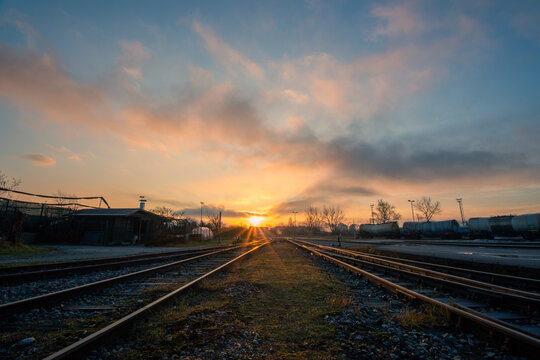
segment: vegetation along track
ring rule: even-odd
[[[514,352],[529,356],[540,351],[540,318],[539,314],[540,302],[538,294],[503,287],[422,268],[389,260],[358,253],[352,251],[314,244],[306,242],[290,241],[296,245],[346,269],[367,278],[371,281],[392,291],[448,310],[462,327],[467,326],[472,330],[491,337],[495,342]]]
[[[12,314],[0,323],[0,349],[8,349],[0,353],[0,358],[17,358],[22,356],[41,357],[56,351],[50,358],[77,358],[114,334],[127,328],[135,320],[139,319],[207,276],[221,269],[263,245],[257,245],[248,250],[243,246],[213,251],[169,264],[120,277],[106,283],[89,284],[68,294],[69,299],[55,294],[52,299],[47,299],[47,304],[54,303],[53,307],[47,307],[39,300],[34,299],[31,306],[22,307],[12,304],[3,304],[0,312]]]

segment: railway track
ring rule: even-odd
[[[505,287],[421,267],[417,264],[413,265],[351,251],[300,241],[289,240],[294,244],[326,260],[334,263],[364,277],[377,284],[411,299],[430,304],[447,310],[464,330],[480,332],[484,337],[489,337],[506,349],[529,357],[540,350],[540,294]]]
[[[0,313],[5,317],[0,323],[2,341],[12,341],[28,334],[35,334],[32,339],[41,338],[40,342],[36,341],[36,351],[32,355],[42,357],[53,352],[48,358],[52,359],[71,358],[79,358],[90,350],[126,329],[135,321],[140,319],[172,300],[183,291],[210,275],[222,269],[266,244],[262,243],[254,246],[240,246],[212,251],[168,264],[73,288],[11,303],[0,305]],[[58,351],[57,337],[68,339],[74,343]],[[24,354],[17,353],[18,348],[11,346],[10,351],[15,352],[13,358]]]
[[[531,278],[503,274],[472,269],[464,267],[443,265],[444,264],[433,263],[389,256],[372,254],[355,250],[349,250],[349,253],[354,256],[368,256],[374,258],[378,258],[398,262],[450,274],[502,286],[534,292],[540,292],[540,280]]]
[[[106,269],[118,269],[130,266],[170,261],[203,253],[209,251],[229,248],[235,246],[233,245],[186,250],[154,254],[146,254],[96,259],[64,262],[37,264],[33,265],[17,266],[0,268],[0,285],[6,285],[19,284],[24,282],[55,278],[66,276],[89,273]]]

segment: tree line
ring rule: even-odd
[[[312,233],[321,231],[324,227],[328,228],[331,232],[339,232],[338,226],[345,218],[345,214],[339,205],[324,205],[322,209],[315,206],[309,205],[304,210],[305,225]],[[400,220],[402,216],[396,209],[394,205],[387,201],[380,199],[374,207],[370,222],[377,224],[383,224]],[[417,215],[416,218],[420,221],[430,222],[434,216],[441,213],[442,211],[439,201],[434,201],[429,197],[424,196],[414,202],[414,208],[423,215]],[[289,218],[289,227],[294,226],[292,218]]]

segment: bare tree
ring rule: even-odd
[[[319,211],[317,207],[310,206],[305,209],[304,214],[305,212],[305,220],[306,224],[311,231],[311,232],[318,231],[319,231],[321,226],[322,220],[322,215]]]
[[[375,215],[375,221],[379,224],[400,220],[401,215],[395,211],[395,206],[384,200],[380,199],[377,204],[374,215]]]
[[[53,199],[56,204],[69,209],[73,211],[77,210],[77,206],[74,202],[76,201],[71,199],[67,199],[65,198],[70,198],[77,197],[76,195],[72,194],[65,193],[60,190],[59,190],[54,194],[59,198]]]
[[[8,190],[5,190],[0,190],[0,195],[5,194],[3,193],[8,192],[7,196],[10,197],[10,195],[8,191],[9,190],[13,190],[18,187],[21,183],[22,182],[21,180],[14,177],[10,178],[5,174],[1,171],[0,172],[0,187],[6,189]]]
[[[336,232],[339,224],[344,220],[344,214],[342,210],[339,206],[331,205],[328,206],[324,205],[322,212],[322,218],[325,224],[329,227],[332,232]]]
[[[160,216],[167,217],[173,217],[174,212],[173,209],[169,208],[165,206],[159,206],[155,208],[150,211]]]
[[[177,219],[181,220],[186,219],[185,212],[180,210],[178,210],[174,212],[171,215]]]
[[[220,233],[221,229],[221,218],[219,212],[216,212],[212,211],[207,214],[208,221],[208,225],[209,223],[211,229],[216,235]]]
[[[430,222],[433,216],[442,212],[439,201],[432,201],[430,197],[423,196],[420,200],[416,200],[415,208],[423,214],[427,222]]]

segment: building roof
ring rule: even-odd
[[[75,211],[70,215],[75,216],[127,216],[125,217],[136,215],[140,215],[159,216],[155,214],[148,211],[137,208],[104,208],[102,209],[84,209]]]

